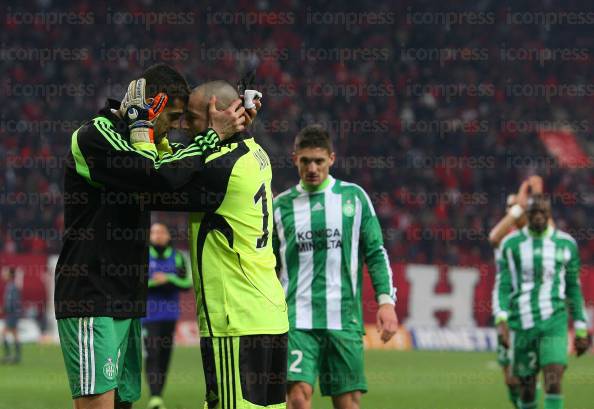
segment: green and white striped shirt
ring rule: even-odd
[[[527,226],[507,235],[503,240],[500,251],[496,253],[498,268],[493,295],[493,311],[496,321],[508,319],[511,329],[527,329],[536,327],[556,314],[565,312],[568,306],[573,318],[575,330],[583,330],[587,328],[583,296],[581,290],[579,277],[580,263],[577,243],[569,234],[550,227],[540,235],[530,231]]]
[[[300,183],[277,196],[274,201],[275,232],[273,240],[281,280],[287,297],[290,327],[302,329],[327,329],[363,331],[362,304],[362,266],[366,261],[378,301],[395,303],[395,291],[392,280],[392,273],[383,241],[382,232],[371,201],[363,189],[355,184],[337,180],[330,176],[316,191],[307,191]]]

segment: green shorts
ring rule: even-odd
[[[139,319],[116,319],[109,317],[87,317],[58,319],[58,329],[60,342],[73,399],[85,396],[100,394],[116,389],[117,400],[123,402],[134,402],[140,398],[142,361],[141,336],[141,325]]]
[[[363,341],[360,333],[351,331],[333,330],[305,330],[291,329],[289,333],[288,362],[288,374],[287,378],[289,382],[305,382],[314,386],[318,376],[322,396],[335,396],[345,393],[355,391],[367,392],[367,384],[364,372],[364,360]]]
[[[525,330],[510,331],[510,343],[512,344],[511,363],[514,376],[524,377],[536,375],[542,367],[552,364],[558,364],[566,366],[568,359],[568,340],[567,315],[561,315],[557,317],[553,317],[537,326],[533,328]]]

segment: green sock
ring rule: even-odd
[[[510,400],[513,404],[515,409],[520,409],[519,388],[516,386],[508,386],[508,395]]]
[[[563,409],[563,396],[559,394],[545,394],[545,398],[544,409]]]
[[[535,401],[528,403],[522,402],[520,399],[520,409],[536,409],[537,407],[537,401]]]

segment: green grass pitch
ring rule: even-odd
[[[508,403],[500,369],[496,364],[494,353],[367,351],[366,356],[366,370],[370,391],[363,398],[362,407],[366,409],[501,409],[512,408]],[[20,366],[0,366],[0,409],[71,409],[71,405],[61,353],[57,346],[45,346],[27,345],[24,349],[24,359]],[[204,388],[199,348],[179,347],[174,352],[170,375],[165,392],[165,398],[168,409],[201,408]],[[565,407],[569,409],[594,409],[594,355],[579,358],[571,357],[564,383]],[[316,394],[313,408],[331,408],[330,401]],[[134,407],[145,409],[147,401],[147,388],[143,384],[143,397]]]

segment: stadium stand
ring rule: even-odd
[[[54,254],[59,251],[63,216],[61,188],[64,158],[71,132],[101,106],[106,96],[121,98],[132,75],[151,63],[163,61],[177,66],[195,84],[218,77],[236,81],[248,69],[257,68],[257,82],[264,95],[264,108],[253,131],[267,148],[275,164],[274,187],[278,193],[297,180],[291,164],[289,143],[298,129],[311,122],[325,123],[333,132],[339,159],[334,174],[357,182],[370,192],[385,231],[388,250],[393,260],[456,265],[490,262],[493,255],[485,237],[503,211],[505,195],[516,189],[523,178],[534,173],[544,176],[546,191],[553,194],[554,216],[561,228],[577,236],[584,261],[594,257],[592,234],[579,234],[594,210],[594,176],[590,168],[564,169],[547,152],[537,134],[542,127],[570,126],[583,149],[592,149],[592,88],[594,39],[587,25],[549,25],[514,21],[507,5],[492,1],[456,3],[457,10],[441,10],[440,1],[422,2],[427,15],[415,9],[414,2],[358,1],[355,24],[333,12],[328,22],[324,11],[330,10],[325,2],[280,1],[240,2],[243,13],[234,13],[228,1],[220,1],[204,10],[196,9],[194,1],[176,1],[175,22],[150,23],[132,2],[122,2],[122,14],[90,1],[77,2],[73,9],[68,1],[34,2],[27,6],[32,14],[44,7],[74,13],[80,24],[52,23],[41,18],[34,24],[23,24],[17,12],[4,11],[6,15],[0,20],[3,57],[0,62],[4,98],[0,128],[0,253],[33,253]],[[438,17],[454,11],[460,20],[463,10],[473,10],[475,17],[490,12],[496,16],[492,24],[448,23]],[[172,213],[159,218],[171,227],[178,244],[185,247],[186,216]],[[172,12],[171,7],[160,2],[148,2],[157,17]],[[518,2],[515,6],[521,11],[537,11],[532,2]],[[127,30],[100,22],[121,20]],[[390,22],[383,24],[368,17],[374,12]],[[563,55],[558,50],[572,43],[575,48]],[[246,16],[255,17],[257,24],[246,20]],[[570,10],[572,1],[562,3]],[[91,15],[96,24],[88,24]]]

